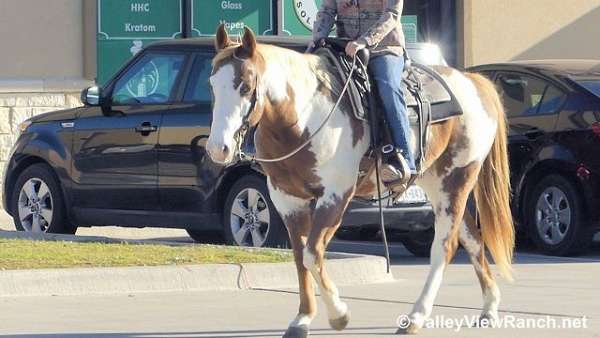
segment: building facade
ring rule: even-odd
[[[190,37],[210,35],[219,23],[225,23],[234,35],[248,25],[260,34],[307,35],[321,0],[54,0],[50,1],[28,0],[1,0],[0,5],[0,166],[7,160],[10,148],[16,137],[18,124],[29,117],[48,111],[79,105],[79,91],[95,82],[101,84],[127,59],[146,44],[157,39]],[[451,64],[459,68],[485,63],[529,59],[564,58],[587,58],[600,59],[600,0],[405,0],[404,27],[409,39],[438,43]]]

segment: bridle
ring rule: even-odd
[[[292,157],[309,145],[316,136],[324,127],[328,122],[335,111],[338,108],[341,101],[347,91],[355,69],[357,61],[364,67],[361,60],[355,55],[352,60],[352,66],[341,92],[336,102],[319,127],[308,139],[299,146],[285,155],[269,159],[257,157],[251,154],[247,154],[242,150],[244,140],[249,129],[251,128],[250,123],[250,116],[255,109],[258,98],[258,89],[259,83],[258,74],[255,79],[256,83],[252,96],[251,104],[248,110],[243,117],[242,125],[236,132],[234,137],[236,142],[236,147],[239,160],[244,161],[271,163],[281,162]],[[240,60],[244,60],[236,56],[234,52],[234,58]]]

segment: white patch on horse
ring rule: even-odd
[[[270,197],[274,204],[276,209],[282,218],[284,219],[298,211],[303,210],[308,207],[310,201],[303,199],[299,198],[288,194],[274,186],[271,181],[270,177],[267,177],[267,184],[269,191]]]
[[[462,73],[453,69],[450,76],[444,76],[450,87],[455,89],[454,94],[463,109],[463,115],[457,118],[463,129],[463,134],[467,144],[464,151],[456,154],[453,158],[453,167],[462,168],[475,161],[482,163],[488,155],[494,141],[497,127],[497,121],[491,117],[485,109],[476,87],[472,81]]]
[[[339,296],[339,292],[334,283],[330,283],[328,288],[325,287],[321,278],[319,268],[317,264],[315,255],[310,252],[308,248],[303,248],[303,264],[311,273],[316,282],[319,287],[323,301],[326,307],[329,319],[337,319],[346,315],[348,308],[347,304],[341,301]]]
[[[499,320],[498,319],[498,312],[499,304],[501,300],[501,297],[499,289],[495,282],[492,285],[485,289],[484,294],[484,306],[481,313],[482,317],[487,317],[495,321]]]
[[[302,254],[303,264],[306,269],[312,272],[315,271],[318,275],[319,271],[316,265],[316,256],[312,253],[309,251],[308,247],[305,247],[302,252]]]
[[[298,314],[294,319],[289,325],[291,327],[304,327],[302,326],[309,327],[312,322],[313,318],[310,316],[306,314]]]
[[[240,95],[240,89],[241,85],[237,88],[233,87],[235,79],[235,71],[233,65],[227,64],[222,67],[214,74],[210,78],[210,82],[213,89],[214,96],[213,119],[211,127],[211,132],[207,144],[207,150],[215,162],[224,163],[229,163],[233,158],[235,150],[235,134],[242,125],[243,121],[243,115],[251,108],[251,101]],[[225,154],[223,151],[224,146],[229,147],[229,153]]]
[[[483,249],[480,241],[478,240],[472,235],[470,230],[465,221],[463,221],[460,227],[459,232],[459,236],[461,243],[465,249],[468,253],[474,256],[478,256],[481,250]],[[481,268],[479,265],[479,269],[476,265],[476,269],[480,270]]]

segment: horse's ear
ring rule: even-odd
[[[256,50],[256,44],[257,44],[255,36],[253,32],[250,28],[246,27],[245,26],[245,30],[244,35],[242,39],[242,47],[246,54],[251,57],[253,56]]]
[[[217,51],[219,51],[231,45],[232,45],[232,41],[231,41],[223,23],[217,28],[215,43],[215,47]]]

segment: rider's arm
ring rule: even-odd
[[[314,23],[313,30],[313,41],[318,41],[329,36],[335,22],[335,18],[337,14],[337,7],[336,0],[323,0],[320,10],[318,11],[317,18]]]
[[[403,9],[403,0],[387,0],[387,6],[383,14],[376,24],[375,24],[358,39],[361,40],[369,47],[373,47],[383,40],[384,37],[390,33],[393,29],[399,25]]]

